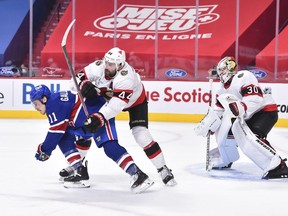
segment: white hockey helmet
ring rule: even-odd
[[[220,79],[221,82],[224,83],[228,82],[236,73],[236,70],[237,64],[234,58],[233,57],[229,57],[227,56],[220,60],[217,66],[217,74],[219,75]]]
[[[125,63],[126,59],[125,51],[118,48],[119,47],[115,47],[111,49],[105,54],[104,59],[105,62],[114,63],[115,63],[116,69],[117,70],[119,70],[119,68],[123,67]]]

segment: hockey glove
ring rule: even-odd
[[[99,92],[97,91],[99,91],[93,83],[87,80],[86,80],[82,81],[82,82],[80,86],[81,94],[84,96],[82,97],[91,98],[97,96]]]
[[[97,132],[97,130],[105,124],[105,120],[104,116],[100,113],[99,112],[97,113],[93,113],[93,114],[88,116],[88,117],[84,122],[84,127],[88,132],[93,133]]]
[[[113,96],[113,90],[111,88],[105,87],[101,87],[100,89],[99,87],[100,93],[101,97],[102,95],[108,102]]]
[[[35,158],[40,161],[44,161],[48,160],[50,156],[45,153],[41,150],[42,144],[39,144],[37,150],[36,155],[35,153]]]
[[[230,110],[235,117],[243,117],[247,108],[245,104],[241,102],[237,101],[236,101],[229,103],[229,106]]]

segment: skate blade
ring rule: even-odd
[[[172,179],[166,183],[166,186],[172,187],[176,185],[177,185],[177,183],[174,178]]]
[[[138,194],[142,193],[152,186],[154,183],[153,181],[148,178],[148,179],[145,180],[142,184],[135,188],[131,189],[134,193]]]
[[[65,178],[68,178],[70,176],[66,177],[59,177],[59,181],[62,183],[64,182]]]
[[[80,180],[82,181],[74,182],[65,182],[64,180],[64,187],[67,188],[89,188],[90,186],[89,180]]]
[[[287,174],[283,174],[283,175],[275,177],[273,177],[263,176],[262,179],[267,180],[277,180],[275,181],[279,180],[283,180],[283,179],[287,180],[288,176]]]
[[[71,177],[73,175],[70,175],[66,177],[61,177],[60,175],[59,180],[62,184],[63,183],[65,179]]]

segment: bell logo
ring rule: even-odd
[[[3,104],[4,102],[4,94],[0,92],[0,104]]]
[[[124,4],[117,10],[116,15],[113,13],[108,16],[104,16],[99,18],[94,21],[94,26],[101,30],[110,31],[114,31],[114,25],[116,24],[117,32],[123,32],[152,33],[158,30],[158,33],[181,33],[190,31],[195,29],[196,25],[196,16],[198,11],[198,22],[199,25],[206,24],[213,22],[219,19],[220,15],[213,12],[218,5],[211,5],[199,6],[197,11],[195,6],[159,6],[158,11],[155,8],[155,6],[151,6],[133,5]],[[157,21],[155,18],[157,15]],[[116,16],[116,22],[115,24],[115,19]]]

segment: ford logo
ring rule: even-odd
[[[187,72],[181,69],[170,69],[166,71],[165,74],[167,76],[173,78],[181,78],[186,76],[187,74]]]
[[[252,69],[254,70],[250,70],[255,76],[257,79],[262,79],[266,77],[267,75],[267,73],[265,71],[256,69]]]

